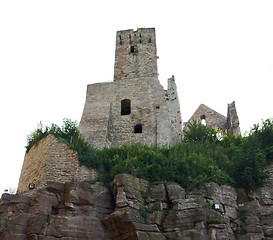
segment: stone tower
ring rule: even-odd
[[[125,79],[134,79],[138,77],[158,77],[157,66],[157,54],[156,45],[155,28],[141,28],[136,31],[131,30],[119,31],[117,32],[116,37],[115,65],[114,70],[114,81]]]
[[[79,129],[84,138],[93,146],[97,148],[102,148],[112,146],[120,146],[126,143],[131,143],[138,142],[151,145],[161,145],[172,144],[180,139],[181,123],[180,107],[174,76],[168,80],[168,89],[164,90],[158,79],[157,66],[157,58],[155,28],[141,28],[136,31],[132,30],[118,31],[116,37],[116,45],[114,75],[114,81],[101,83],[91,84],[87,86],[86,100],[80,124]]]

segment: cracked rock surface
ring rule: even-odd
[[[243,240],[252,239],[273,240],[273,164],[267,168],[270,177],[264,187],[254,192],[247,194],[243,189],[235,189],[227,185],[220,186],[214,183],[208,183],[197,189],[186,191],[178,184],[173,182],[153,183],[125,174],[117,175],[108,186],[99,182],[95,183],[73,182],[65,184],[48,182],[46,187],[15,195],[3,194],[0,203],[0,240],[7,240],[82,240],[87,239],[120,240],[144,240],[160,239],[173,240],[180,239],[187,240],[226,239],[230,240],[235,239]]]

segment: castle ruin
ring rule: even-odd
[[[154,28],[141,28],[136,31],[132,30],[118,31],[116,35],[116,44],[114,74],[114,82],[108,82],[91,84],[87,86],[86,100],[82,116],[79,127],[80,132],[90,145],[98,148],[102,148],[112,146],[120,146],[126,143],[133,143],[138,142],[151,145],[161,145],[172,144],[180,140],[181,122],[182,124],[179,101],[174,77],[168,78],[168,89],[164,90],[158,79],[156,37]]]
[[[92,146],[100,149],[112,146],[120,146],[127,143],[141,143],[151,145],[171,145],[180,140],[182,118],[181,120],[180,106],[174,77],[168,78],[168,87],[165,91],[158,79],[156,40],[154,28],[141,28],[136,31],[132,30],[118,31],[116,35],[116,43],[114,77],[115,81],[91,84],[87,86],[86,100],[81,120],[79,126],[79,130],[87,142]],[[18,188],[18,192],[27,191],[30,183],[38,187],[44,187],[48,181],[64,183],[74,180],[83,181],[96,178],[96,174],[93,170],[79,165],[77,154],[67,146],[51,135],[40,141],[36,147],[32,148],[26,153],[21,172]],[[191,119],[206,120],[208,126],[220,128],[224,130],[228,129],[233,134],[240,134],[238,118],[234,102],[229,107],[227,118],[202,104],[197,110]]]

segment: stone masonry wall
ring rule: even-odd
[[[157,78],[140,78],[132,80],[126,79],[119,81],[97,84],[88,85],[86,100],[82,117],[79,127],[80,132],[91,145],[98,148],[102,148],[110,145],[119,146],[126,143],[139,142],[149,144],[157,144],[162,145],[171,143],[172,136],[178,136],[180,132],[179,127],[181,123],[179,104],[175,87],[171,89],[172,95],[167,95]],[[121,115],[121,101],[128,98],[131,102],[131,113],[127,115]],[[142,124],[142,133],[134,133],[134,126],[138,124]],[[169,113],[171,104],[173,107],[173,117],[171,118]],[[172,83],[174,87],[176,83]]]
[[[240,128],[239,125],[239,120],[236,109],[234,100],[231,104],[228,104],[227,121],[227,129],[229,130],[231,134],[241,134]]]
[[[114,77],[114,81],[124,79],[134,79],[138,77],[158,77],[157,68],[157,54],[156,47],[155,28],[143,28],[136,31],[131,30],[133,29],[122,31],[118,31],[116,35],[116,47],[115,58]]]
[[[56,182],[63,183],[70,182],[74,180],[84,181],[85,180],[90,180],[95,179],[96,175],[95,171],[84,166],[80,166],[79,163],[77,153],[71,149],[65,144],[59,141],[58,141],[54,136],[50,135],[40,141],[37,146],[33,146],[28,153],[26,153],[24,161],[22,168],[18,186],[18,192],[23,192],[28,190],[29,183],[34,183],[36,187],[40,188],[46,186],[47,182]]]
[[[239,120],[236,109],[234,100],[232,103],[228,105],[227,117],[224,116],[212,109],[203,104],[200,105],[189,120],[184,126],[184,130],[188,130],[187,123],[191,122],[192,124],[193,120],[195,120],[200,121],[205,120],[207,126],[213,128],[218,128],[222,130],[222,134],[226,134],[227,131],[231,134],[241,134],[239,124]]]
[[[48,139],[45,138],[40,141],[39,146],[35,146],[30,149],[28,153],[25,154],[25,156],[19,180],[18,187],[18,192],[23,192],[28,190],[28,187],[29,183],[34,183],[38,185],[43,185],[44,172],[46,164],[46,158],[48,151]]]
[[[226,123],[227,119],[226,117],[222,115],[210,108],[203,104],[202,103],[194,113],[188,122],[193,122],[194,119],[200,122],[203,115],[205,117],[206,125],[213,128],[225,128]]]
[[[168,84],[167,97],[169,105],[169,115],[171,126],[171,142],[174,143],[179,141],[180,140],[181,126],[182,120],[180,110],[180,105],[178,96],[177,92],[177,88],[174,77],[173,75],[172,77],[168,79]]]

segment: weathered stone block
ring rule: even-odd
[[[185,199],[185,190],[177,183],[173,183],[169,182],[165,184],[168,195],[169,200],[173,203],[173,204],[178,202],[182,199]]]
[[[137,231],[137,239],[140,240],[166,240],[165,236],[161,233],[147,232]]]
[[[114,196],[116,200],[116,206],[119,207],[129,206],[135,208],[140,209],[144,205],[147,194],[148,182],[142,179],[140,179],[128,174],[118,174],[114,179],[112,183],[112,189]]]
[[[174,203],[173,208],[173,210],[182,210],[191,209],[200,208],[204,206],[206,202],[205,203],[205,199],[201,196],[200,197],[192,198],[181,199],[176,202],[178,203]]]

